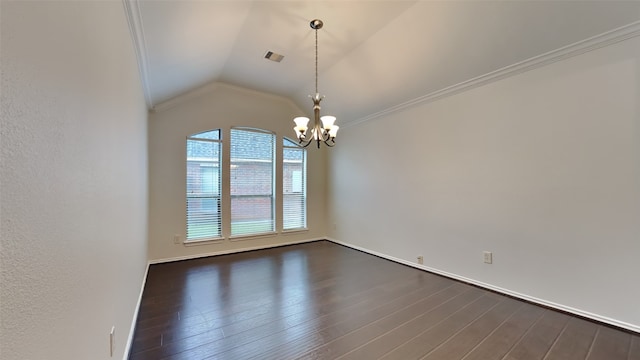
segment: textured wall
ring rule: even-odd
[[[114,358],[122,358],[146,264],[147,183],[146,110],[122,2],[15,2],[1,1],[2,116],[1,131],[1,224],[0,357],[7,360],[66,359],[109,359],[109,330],[115,324],[117,348]]]
[[[151,260],[159,260],[195,256],[255,247],[262,247],[323,237],[326,233],[325,218],[325,190],[326,148],[318,149],[310,145],[308,149],[308,231],[247,238],[246,239],[188,246],[174,243],[173,236],[178,233],[184,240],[186,229],[185,207],[186,185],[186,137],[195,133],[218,128],[223,129],[223,153],[229,153],[228,134],[231,126],[245,126],[267,129],[276,133],[278,149],[280,149],[283,136],[294,137],[292,117],[300,115],[300,110],[284,98],[217,83],[174,101],[172,106],[151,114],[149,122],[149,161],[150,187],[149,256]],[[281,195],[276,200],[276,226],[279,231],[281,220]],[[281,189],[281,163],[276,168],[276,189]],[[228,200],[223,192],[223,216],[229,216],[224,205]],[[222,187],[230,186],[223,173]],[[223,228],[223,235],[228,235],[229,229]]]
[[[329,161],[329,223],[337,223],[337,230],[330,234],[333,238],[414,263],[418,255],[423,255],[426,266],[587,314],[631,328],[640,329],[640,289],[638,285],[640,240],[640,36],[427,104],[423,104],[346,129],[341,133],[341,146],[331,153]],[[493,252],[493,265],[484,264],[482,254],[484,250]],[[382,143],[369,139],[385,139]]]

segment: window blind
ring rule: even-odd
[[[186,241],[213,239],[221,237],[221,214],[220,210],[221,194],[221,149],[220,130],[213,130],[192,135],[187,138],[186,148],[187,158],[186,187],[187,234]]]
[[[283,139],[283,230],[306,229],[306,150],[287,138]]]
[[[275,137],[273,133],[256,129],[244,128],[231,128],[230,159],[231,231],[232,236],[267,233],[275,231],[274,167]]]

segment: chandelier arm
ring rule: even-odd
[[[300,137],[299,140],[298,145],[299,145],[305,148],[309,146],[315,140],[318,148],[320,148],[320,144],[321,142],[328,146],[329,147],[334,147],[336,143],[334,137],[329,136],[328,132],[324,132],[319,136],[317,138],[311,137],[308,139],[304,136]]]
[[[332,139],[328,139],[330,140],[325,140],[324,142],[326,146],[330,147],[334,147],[335,145],[335,141]],[[328,142],[331,141],[331,143]]]
[[[299,142],[299,146],[300,145],[305,148],[307,147],[311,144],[312,140],[312,139],[307,140],[305,139],[300,138]],[[306,140],[306,143],[304,143],[305,142]],[[303,142],[304,144],[303,146]]]

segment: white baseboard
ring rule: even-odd
[[[326,238],[326,240],[357,250],[409,266],[474,285],[503,294],[544,306],[562,311],[610,325],[635,332],[640,334],[640,326],[621,321],[596,314],[560,304],[513,291],[452,273],[418,264],[355,245],[330,238]]]
[[[194,259],[198,258],[222,255],[258,250],[291,245],[304,243],[322,240],[326,240],[323,236],[322,238],[317,238],[301,240],[286,242],[264,245],[255,246],[226,250],[195,254],[176,257],[150,260],[148,264],[158,264],[162,263],[186,260]]]
[[[123,357],[123,360],[127,360],[128,358],[135,332],[135,328],[141,304],[142,297],[148,274],[150,265],[163,263],[200,258],[205,257],[223,255],[242,252],[265,249],[284,246],[312,242],[321,240],[325,240],[325,238],[312,238],[314,239],[309,239],[294,241],[283,243],[265,245],[213,252],[198,254],[177,257],[152,260],[148,261],[142,283],[136,307],[134,313]]]
[[[125,347],[124,351],[123,360],[128,360],[129,354],[131,348],[138,316],[139,311],[144,290],[149,269],[149,263],[147,263],[140,290],[139,295],[136,306],[134,312],[129,332],[129,335]]]
[[[135,328],[140,307],[143,293],[150,265],[168,262],[177,261],[236,253],[270,248],[312,242],[321,240],[325,240],[399,263],[474,285],[537,304],[569,313],[635,332],[640,334],[640,326],[613,319],[552,302],[516,292],[455,274],[411,262],[348,243],[326,237],[328,238],[316,238],[269,245],[248,247],[244,248],[177,257],[152,260],[148,262],[143,279],[137,304],[132,321],[128,339],[126,345],[123,360],[127,360],[134,336]]]

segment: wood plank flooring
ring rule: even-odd
[[[395,263],[326,241],[235,254],[154,265],[149,270],[129,360],[279,359],[333,359],[528,360],[580,359],[597,360],[640,360],[640,336],[477,288],[469,285]]]

